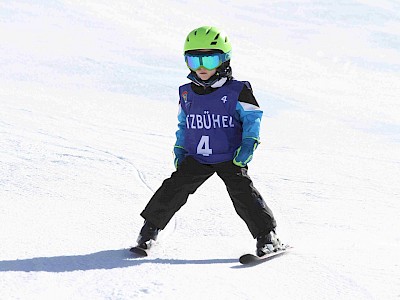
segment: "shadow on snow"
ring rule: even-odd
[[[27,259],[17,260],[0,261],[0,272],[14,271],[29,272],[64,272],[81,271],[105,269],[123,268],[145,264],[152,264],[189,265],[226,264],[238,262],[238,259],[214,259],[194,260],[172,259],[162,259],[158,258],[154,259],[144,258],[135,258],[134,254],[130,253],[127,249],[121,249],[119,250],[109,250],[83,255],[82,255],[47,257],[40,257]]]

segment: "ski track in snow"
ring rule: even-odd
[[[202,5],[176,1],[162,2],[46,1],[38,3],[19,1],[0,3],[0,217],[0,299],[261,299],[400,299],[400,242],[399,227],[400,133],[398,96],[400,92],[399,4],[395,1],[350,1],[346,4],[312,1],[248,2],[204,1]],[[181,55],[183,38],[190,30],[206,23],[211,23],[226,29],[234,45],[233,70],[239,80],[249,80],[265,113],[262,125],[262,141],[250,166],[250,175],[276,215],[280,238],[295,247],[287,255],[256,266],[243,266],[238,263],[239,256],[254,250],[255,242],[234,210],[221,180],[214,175],[195,193],[162,232],[149,257],[136,259],[127,251],[134,243],[143,221],[139,214],[161,183],[174,171],[172,149],[175,139],[177,104],[177,87],[184,82],[187,71]]]
[[[106,154],[124,162],[125,163],[131,165],[136,171],[139,179],[148,190],[152,193],[154,193],[154,191],[153,189],[146,181],[144,173],[138,169],[135,165],[126,158],[121,156],[116,155],[107,151],[95,149],[92,148],[92,149],[102,153]],[[87,147],[90,148],[92,147]]]

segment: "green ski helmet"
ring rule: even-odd
[[[232,47],[230,42],[225,32],[215,27],[207,26],[202,26],[190,32],[187,37],[184,44],[184,53],[191,50],[207,49],[218,50],[222,51],[223,53],[227,53],[231,51]]]

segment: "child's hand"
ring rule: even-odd
[[[185,157],[187,152],[182,146],[179,146],[175,145],[174,148],[174,156],[175,154],[174,163],[175,167],[177,170],[179,166]]]
[[[252,159],[254,150],[256,149],[259,143],[256,139],[250,138],[246,138],[242,141],[242,145],[236,151],[233,161],[234,164],[240,167],[245,167]]]

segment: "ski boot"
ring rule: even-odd
[[[137,246],[131,248],[130,251],[140,255],[143,256],[147,256],[147,251],[151,248],[153,241],[156,241],[160,229],[150,222],[146,220],[145,220],[144,224],[141,230],[137,240]]]
[[[259,258],[260,257],[273,252],[277,252],[279,250],[283,249],[283,246],[280,241],[275,232],[275,230],[271,230],[273,231],[266,233],[265,232],[261,234],[257,237],[257,240],[256,249],[257,247],[256,254]]]

